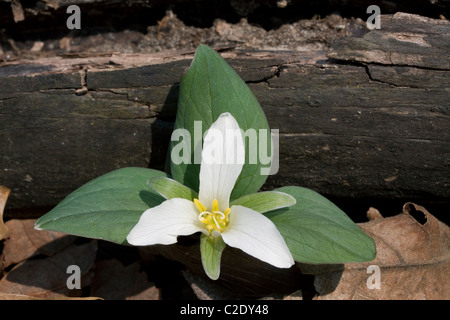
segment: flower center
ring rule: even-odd
[[[228,208],[223,212],[219,211],[218,201],[214,198],[212,205],[212,210],[208,211],[204,205],[197,199],[194,199],[194,203],[199,211],[200,212],[199,217],[200,221],[205,224],[205,227],[210,234],[214,231],[222,232],[228,224],[229,220],[230,208]]]

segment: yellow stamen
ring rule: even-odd
[[[214,199],[212,205],[212,212],[219,211],[219,208],[217,199]]]
[[[193,201],[197,208],[200,212],[204,212],[206,211],[206,207],[197,199],[194,199]]]
[[[199,211],[199,220],[206,225],[204,226],[210,234],[214,231],[222,232],[226,227],[229,221],[229,215],[231,211],[229,207],[223,212],[220,211],[219,206],[217,199],[214,199],[212,205],[212,210],[208,211],[204,205],[197,199],[192,200]]]

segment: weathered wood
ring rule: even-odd
[[[360,38],[351,38],[339,39],[334,43],[334,47],[328,56],[342,60],[366,62],[371,64],[376,63],[385,65],[410,66],[446,70],[450,70],[450,45],[449,22],[446,20],[437,20],[399,12],[393,15],[385,16],[381,16],[380,23],[380,29],[366,34]]]
[[[250,86],[266,113],[271,128],[280,130],[280,167],[277,175],[269,177],[266,188],[288,184],[308,187],[331,197],[356,198],[366,197],[404,199],[424,203],[431,201],[446,201],[450,196],[450,60],[448,50],[450,23],[411,15],[397,15],[382,19],[382,29],[371,31],[361,37],[341,40],[327,52],[277,52],[230,50],[222,53],[224,57]],[[0,183],[12,189],[5,216],[13,208],[53,206],[74,189],[96,176],[124,166],[163,168],[177,104],[179,81],[190,65],[194,52],[166,52],[158,54],[121,54],[75,55],[5,63],[0,68],[0,138],[1,144]],[[390,61],[369,54],[376,43],[378,52],[383,51],[383,42],[389,50]]]
[[[449,6],[447,0],[393,0],[388,2],[368,0],[351,1],[345,0],[320,0],[312,2],[305,0],[292,0],[286,1],[266,0],[239,1],[217,1],[212,6],[220,8],[216,11],[210,12],[217,15],[217,11],[223,11],[228,10],[235,15],[242,16],[247,16],[262,10],[270,10],[271,12],[290,11],[283,14],[298,14],[298,9],[302,9],[306,12],[313,10],[331,11],[338,7],[343,7],[353,13],[360,12],[364,14],[367,8],[371,5],[378,5],[382,13],[387,14],[391,14],[400,11],[415,13],[424,13],[435,14],[438,12],[446,16]],[[130,8],[143,9],[148,8],[152,9],[162,7],[173,7],[177,5],[184,6],[190,0],[129,0],[125,2],[118,0],[44,0],[40,2],[35,2],[16,0],[0,0],[0,18],[7,23],[14,22],[19,22],[39,16],[45,16],[65,14],[65,8],[71,5],[77,5],[86,10],[102,8],[104,11],[112,8],[125,10]],[[190,1],[189,6],[199,9],[211,6],[211,2],[207,0],[197,0],[195,1]],[[99,15],[99,12],[92,12],[92,15]]]

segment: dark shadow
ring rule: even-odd
[[[426,214],[422,211],[421,210],[417,210],[413,204],[411,203],[406,203],[404,206],[404,212],[406,212],[413,217],[416,221],[422,225],[426,224],[427,222],[427,218]]]
[[[212,280],[207,277],[201,263],[198,233],[187,237],[178,237],[178,243],[168,246],[159,246],[152,249],[168,260],[177,261],[182,264],[186,271],[184,275],[186,280],[193,285],[201,289],[203,293],[213,299],[257,299],[270,296],[278,299],[301,289],[303,298],[313,298],[316,294],[314,287],[314,275],[304,273],[296,266],[286,269],[274,267],[251,256],[238,249],[227,246],[222,253],[220,276],[218,280]]]
[[[166,300],[197,299],[181,273],[182,266],[178,263],[170,261],[156,254],[141,255],[141,247],[126,246],[100,240],[95,240],[68,235],[56,239],[39,248],[28,259],[10,265],[5,271],[6,275],[3,284],[2,293],[21,294],[45,299],[55,297],[61,298],[68,297],[97,297],[108,300],[123,300],[139,294],[155,285],[160,290],[157,298]],[[68,289],[67,284],[74,272],[68,272],[68,267],[72,265],[78,266],[80,270],[80,289]]]
[[[65,295],[69,297],[82,295],[82,289],[77,289],[69,290],[66,285],[67,278],[71,275],[67,273],[67,268],[71,265],[77,265],[80,269],[81,283],[90,269],[95,259],[97,247],[96,241],[81,239],[75,236],[68,235],[54,240],[39,248],[28,258],[24,261],[10,266],[6,276],[6,280],[11,283],[4,292],[8,293],[29,295],[37,297],[45,296],[50,296],[57,294]],[[16,289],[13,283],[17,284]]]
[[[332,293],[337,287],[344,271],[344,264],[316,264],[318,265],[302,263],[297,263],[297,267],[301,270],[304,276],[308,276],[313,279],[313,283],[308,286],[307,282],[304,292],[304,299],[307,300],[311,299],[318,294],[322,296]],[[321,292],[316,292],[319,290]]]
[[[171,136],[174,129],[174,124],[178,107],[179,88],[179,84],[175,84],[171,86],[162,108],[158,111],[157,118],[153,123],[151,127],[151,150],[149,168],[160,170],[165,172],[170,175],[170,148]],[[183,181],[179,181],[194,190],[198,190],[198,179],[200,167],[199,164],[192,163],[187,165],[186,174]],[[195,185],[188,185],[191,181],[196,181]]]
[[[179,91],[179,84],[173,84],[170,89],[162,107],[158,112],[157,118],[151,126],[151,150],[149,168],[160,170],[170,174],[170,171],[168,167],[169,148],[170,140],[174,125],[177,110]]]
[[[164,198],[158,194],[151,192],[147,190],[141,190],[139,193],[139,195],[142,201],[147,204],[148,207],[151,208],[160,204],[164,201],[165,201],[165,198]]]
[[[276,298],[301,290],[303,299],[311,299],[317,295],[314,282],[317,275],[322,278],[321,294],[326,294],[333,291],[339,282],[343,269],[342,265],[315,265],[299,264],[288,269],[277,268],[252,257],[237,249],[228,247],[223,252],[220,278],[215,281],[208,279],[201,264],[198,233],[187,237],[179,236],[178,243],[170,246],[159,245],[144,247],[125,246],[100,240],[95,240],[69,235],[58,238],[38,248],[32,256],[21,262],[8,267],[6,278],[9,283],[5,293],[18,293],[44,297],[60,294],[60,297],[98,297],[110,300],[121,300],[137,295],[155,285],[159,290],[159,299],[170,300],[197,300],[191,285],[197,286],[207,295],[220,299],[256,299],[270,296]],[[68,279],[75,273],[67,271],[71,264],[80,267],[80,289],[67,289]],[[142,281],[143,273],[146,281]]]
[[[148,26],[156,26],[163,18],[168,10],[172,10],[185,25],[200,28],[208,28],[212,27],[216,19],[221,19],[233,24],[239,22],[241,18],[246,18],[250,24],[261,26],[266,30],[273,30],[302,19],[322,18],[331,14],[338,14],[346,18],[360,18],[365,22],[370,15],[366,13],[368,5],[366,1],[361,2],[353,1],[347,4],[346,1],[331,1],[327,0],[313,1],[299,0],[289,1],[286,7],[277,5],[278,1],[221,1],[199,0],[200,1],[157,2],[157,3],[141,1],[131,3],[126,1],[116,1],[106,5],[103,1],[78,5],[82,14],[81,19],[82,28],[78,30],[67,30],[66,21],[69,16],[66,12],[67,6],[62,6],[56,9],[45,8],[43,1],[21,1],[25,17],[24,21],[14,22],[11,10],[11,3],[7,2],[0,2],[0,29],[6,30],[7,37],[19,41],[31,41],[55,39],[60,39],[69,33],[73,36],[83,36],[128,30],[137,31],[145,35]],[[386,1],[377,3],[382,14],[393,14],[397,12],[411,13],[437,19],[449,16],[449,9],[448,5],[425,0],[408,1],[404,0],[394,2]]]
[[[158,255],[153,256],[154,262],[149,264],[143,263],[143,270],[147,275],[149,280],[155,283],[156,287],[160,290],[160,300],[198,300],[192,289],[184,278],[181,272],[184,268],[180,263],[168,260]]]
[[[313,1],[301,0],[287,1],[287,6],[283,7],[282,2],[272,1],[214,1],[205,0],[193,2],[182,2],[169,6],[181,21],[186,25],[201,28],[208,28],[212,27],[216,19],[226,20],[229,23],[238,23],[241,18],[246,18],[250,24],[256,25],[261,27],[268,31],[277,29],[286,24],[291,24],[303,19],[323,18],[332,14],[338,14],[346,18],[360,18],[365,22],[370,15],[366,12],[369,5],[367,2],[355,1],[348,3],[345,1],[333,1],[325,0]],[[418,0],[410,1],[403,0],[403,1],[373,3],[378,5],[382,14],[393,14],[397,12],[403,12],[417,14],[433,18],[439,19],[441,15],[448,16],[448,8],[444,5],[437,5],[425,0]]]
[[[22,7],[25,13],[25,19],[17,23],[13,21],[13,14],[3,15],[2,21],[0,21],[0,29],[7,29],[7,35],[17,41],[31,41],[53,39],[58,39],[65,36],[70,32],[72,36],[83,36],[106,33],[107,32],[119,32],[125,30],[133,30],[146,34],[148,25],[157,25],[157,21],[161,20],[165,15],[167,8],[165,5],[152,5],[142,2],[131,5],[124,2],[114,2],[107,5],[103,2],[83,4],[78,4],[81,15],[81,29],[67,30],[66,21],[70,15],[66,13],[67,6],[62,6],[55,10],[51,9],[45,10],[46,14],[29,14],[39,6],[38,1],[31,1],[25,4],[22,0]],[[10,3],[1,3],[0,8],[5,7],[4,12],[11,12]]]
[[[218,280],[232,292],[239,297],[245,299],[261,298],[267,296],[285,296],[301,290],[303,300],[310,300],[318,294],[315,285],[315,279],[318,275],[323,279],[327,286],[321,286],[321,295],[329,293],[335,290],[338,284],[344,269],[344,264],[322,265],[309,265],[298,263],[294,266],[288,269],[280,269],[250,256],[235,248],[227,247],[224,251],[222,259],[222,266],[223,276]],[[235,260],[240,260],[238,265]],[[236,283],[241,283],[237,287]]]
[[[212,1],[208,0],[206,1],[199,1],[191,2],[193,1],[184,2],[182,1],[171,7],[174,13],[187,26],[192,26],[200,28],[208,28],[212,27],[215,19],[221,19],[231,23],[238,23],[241,17],[230,4],[229,1]]]

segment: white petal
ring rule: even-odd
[[[245,160],[245,149],[241,130],[235,118],[229,113],[223,113],[219,117],[212,125],[205,136],[202,152],[202,159],[199,179],[200,183],[199,190],[199,200],[207,209],[211,210],[212,201],[217,198],[219,205],[219,209],[223,211],[228,208],[231,193],[240,174]]]
[[[294,263],[293,258],[283,238],[272,221],[263,215],[251,209],[241,206],[231,206],[230,221],[227,229],[222,232],[223,241],[230,246],[241,249],[248,254],[258,259],[280,268],[290,268]]]
[[[148,209],[142,214],[139,221],[130,232],[126,240],[133,245],[137,245],[172,244],[177,242],[177,236],[182,235],[190,235],[198,231],[207,232],[203,225],[198,218],[198,211],[193,202],[186,199],[176,198],[165,201],[158,206]]]

